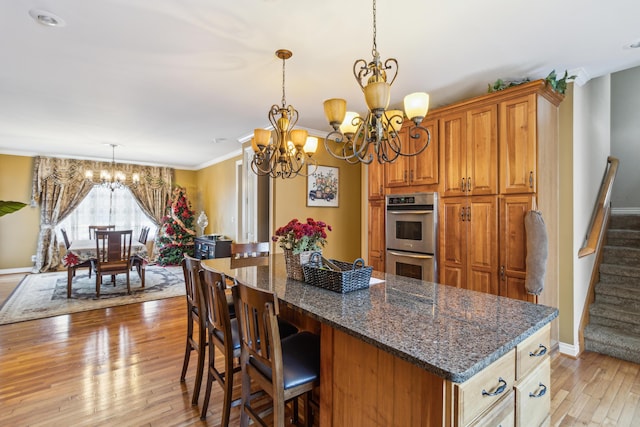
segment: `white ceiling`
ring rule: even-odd
[[[281,103],[282,63],[273,53],[282,47],[293,51],[293,57],[286,62],[286,100],[300,111],[299,127],[329,132],[321,102],[332,97],[347,98],[349,109],[362,112],[366,105],[351,70],[356,59],[371,60],[372,36],[372,0],[93,0],[25,0],[0,2],[0,153],[111,159],[111,144],[119,144],[115,160],[196,169],[239,150],[240,144],[256,127],[268,127],[267,113],[271,105]],[[581,83],[602,75],[640,65],[640,49],[624,48],[640,39],[640,2],[636,0],[539,0],[535,1],[505,0],[377,0],[377,46],[382,58],[396,57],[400,71],[392,89],[392,104],[400,104],[404,95],[416,91],[430,92],[432,108],[486,92],[487,85],[497,79],[543,78],[553,69],[578,73]],[[65,26],[49,27],[36,23],[28,13],[33,9],[48,11],[63,19]]]

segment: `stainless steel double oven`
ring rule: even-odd
[[[437,267],[437,193],[416,193],[401,195],[386,195],[386,272],[433,282],[438,282]]]

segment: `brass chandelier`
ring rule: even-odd
[[[313,174],[317,166],[317,162],[311,157],[316,151],[318,142],[317,138],[308,136],[307,130],[293,129],[298,120],[298,111],[291,105],[287,105],[285,94],[285,61],[292,56],[292,51],[281,49],[276,51],[276,56],[282,60],[282,96],[281,105],[274,104],[267,115],[273,128],[273,140],[271,140],[271,130],[265,129],[255,129],[252,144],[254,155],[251,165],[253,172],[261,176],[269,176],[273,178],[292,178],[299,175],[306,176]],[[306,172],[302,170],[305,165],[309,165]]]
[[[398,64],[396,58],[389,58],[383,63],[377,50],[376,37],[377,33],[376,22],[376,0],[373,0],[373,45],[372,50],[373,60],[367,63],[364,59],[356,60],[353,67],[353,73],[364,94],[368,109],[368,113],[364,118],[353,112],[346,112],[346,100],[337,98],[329,99],[324,102],[324,109],[326,117],[333,129],[325,138],[325,146],[328,152],[335,157],[351,163],[361,162],[367,164],[371,163],[375,156],[379,163],[393,162],[400,156],[415,156],[424,151],[430,143],[430,131],[420,124],[428,112],[429,97],[427,93],[413,93],[404,98],[405,112],[398,110],[387,110],[390,100],[390,89],[397,76]],[[404,120],[404,113],[414,124],[407,129],[409,138],[416,140],[423,138],[414,151],[408,151],[408,147],[403,147],[400,135]],[[389,78],[390,73],[394,74]]]
[[[115,161],[115,148],[119,145],[115,144],[109,144],[112,148],[112,155],[111,170],[100,170],[100,180],[96,182],[93,181],[93,171],[88,169],[85,173],[85,179],[90,182],[97,184],[112,191],[126,187],[126,176],[124,172],[116,170]],[[134,188],[140,183],[140,175],[137,173],[133,173],[130,186]]]

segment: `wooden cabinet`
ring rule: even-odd
[[[389,188],[396,187],[402,187],[437,184],[439,179],[438,124],[437,120],[424,120],[421,125],[429,131],[430,137],[430,142],[426,149],[417,156],[401,156],[397,158],[395,162],[385,164],[385,186]],[[399,134],[400,140],[403,147],[409,147],[411,152],[415,152],[424,146],[427,138],[426,133],[422,131],[415,130],[413,122],[407,120],[403,125],[403,127]],[[419,137],[415,139],[410,137],[410,133]]]
[[[527,212],[532,209],[534,195],[509,195],[500,197],[499,217],[500,231],[500,259],[499,263],[500,267],[499,273],[500,277],[500,295],[536,303],[536,296],[528,294],[525,289],[526,267],[526,237],[524,223],[524,218]]]
[[[491,104],[444,116],[441,120],[441,163],[443,170],[443,181],[442,186],[443,196],[480,195],[498,194],[498,167],[497,114],[497,104]]]
[[[372,266],[374,270],[383,272],[385,269],[385,202],[383,198],[382,200],[373,200],[369,201],[369,209],[368,216],[369,220],[368,235],[368,265]]]
[[[226,257],[231,257],[231,240],[227,239],[219,239],[219,235],[203,235],[194,239],[194,257],[200,259],[208,259]]]
[[[443,198],[442,203],[439,228],[440,244],[440,282],[449,285],[498,295],[498,249],[496,244],[498,227],[497,196],[475,196],[465,197]]]
[[[366,166],[368,174],[368,200],[375,200],[384,199],[385,195],[384,184],[385,186],[384,175],[384,164],[379,164],[376,158],[371,163]]]
[[[537,188],[536,184],[537,178],[537,124],[536,103],[537,97],[534,93],[520,97],[500,102],[500,190],[501,194],[525,193],[535,193]]]

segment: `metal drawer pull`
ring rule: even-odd
[[[530,352],[529,355],[531,357],[540,357],[546,354],[547,352],[547,347],[540,343],[538,351],[534,352]]]
[[[500,377],[498,380],[500,384],[500,385],[494,392],[490,393],[483,389],[482,391],[482,395],[485,396],[495,396],[500,394],[504,392],[506,388],[507,384],[507,383],[504,379]]]
[[[540,391],[537,394],[532,392],[529,393],[529,397],[534,398],[539,398],[545,395],[547,390],[547,385],[546,387],[543,383],[539,383],[539,387],[541,387]]]

